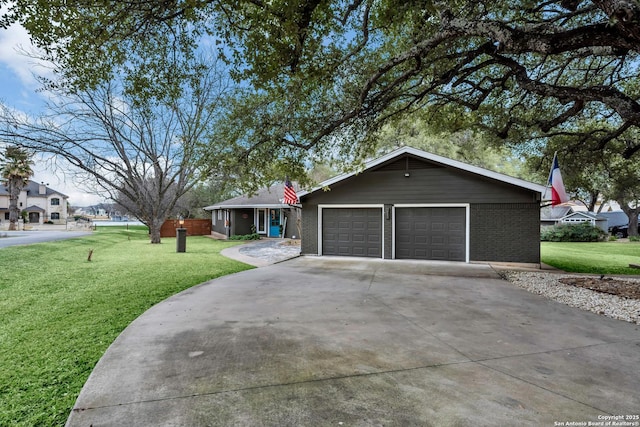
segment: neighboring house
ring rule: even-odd
[[[235,235],[246,235],[254,232],[266,237],[282,237],[283,231],[286,237],[299,237],[298,229],[300,220],[300,208],[283,204],[284,184],[277,184],[267,188],[260,189],[254,196],[240,196],[203,208],[212,213],[212,233],[229,237]]]
[[[608,232],[608,219],[592,212],[586,212],[578,211],[567,214],[558,220],[559,224],[578,224],[587,222],[594,226],[600,227],[603,231]]]
[[[417,259],[459,261],[540,263],[540,202],[546,187],[408,147],[404,147],[366,164],[362,172],[345,174],[321,183],[316,189],[298,194],[303,208],[302,255],[358,256],[388,259]]]
[[[574,212],[572,206],[565,204],[554,206],[546,206],[541,208],[540,213],[540,221],[541,227],[549,227],[557,225],[561,218],[573,212]]]
[[[66,223],[67,217],[67,202],[68,196],[61,193],[48,187],[44,184],[29,180],[27,184],[21,191],[18,201],[18,206],[20,210],[27,213],[29,223],[34,224],[42,224],[48,221],[58,224],[62,224]],[[0,184],[0,222],[9,221],[9,199],[10,195],[6,186]]]
[[[583,205],[578,205],[570,203],[554,206],[555,207],[547,206],[541,209],[541,226],[546,227],[555,225],[588,222],[595,226],[597,226],[607,232],[615,233],[618,228],[626,228],[628,224],[628,216],[622,211],[612,211],[595,213],[587,211]]]

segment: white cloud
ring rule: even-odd
[[[34,89],[39,87],[39,83],[34,76],[34,74],[45,76],[51,75],[51,67],[47,66],[45,62],[28,55],[38,51],[31,43],[30,38],[26,30],[20,24],[13,24],[7,29],[0,31],[0,62],[6,65],[19,79],[27,88]]]
[[[70,170],[70,166],[64,166],[65,161],[58,159],[55,163],[41,155],[35,155],[33,168],[34,174],[31,179],[37,182],[44,182],[49,188],[60,192],[69,197],[69,203],[73,206],[85,207],[107,201],[105,197],[87,192],[87,189],[74,180],[73,175],[65,172]]]

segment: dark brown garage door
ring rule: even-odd
[[[323,208],[322,213],[322,255],[330,255],[372,257],[382,257],[382,209],[376,208]]]
[[[406,208],[396,208],[395,215],[396,229],[395,256],[399,259],[418,259],[435,260],[466,261],[465,250],[465,237],[466,209],[455,207],[408,207]]]

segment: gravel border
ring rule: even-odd
[[[528,291],[567,305],[589,311],[612,318],[633,323],[640,324],[640,300],[630,299],[561,283],[558,279],[569,277],[587,277],[583,275],[578,275],[537,272],[504,271],[500,274],[511,283]],[[617,278],[621,280],[640,284],[640,279]]]

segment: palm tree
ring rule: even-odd
[[[0,163],[0,175],[4,181],[10,195],[9,210],[9,222],[10,220],[9,230],[16,230],[16,224],[20,215],[20,210],[18,206],[18,200],[20,193],[33,173],[31,166],[33,163],[28,152],[16,146],[9,146],[5,148],[4,159]]]

